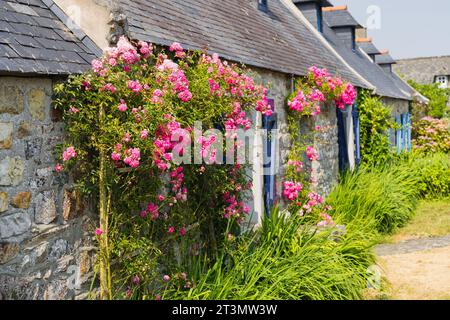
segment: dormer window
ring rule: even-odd
[[[316,4],[317,16],[317,25],[318,31],[322,33],[323,31],[323,20],[322,7],[320,3],[318,3]]]
[[[439,87],[444,89],[448,87],[448,76],[437,76],[435,82],[439,84]]]
[[[268,10],[268,0],[257,0],[258,2],[258,9],[264,12],[267,12]]]

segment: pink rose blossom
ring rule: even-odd
[[[58,164],[55,165],[55,171],[57,172],[61,172],[63,170],[63,166],[62,165],[58,163]]]
[[[148,137],[148,133],[149,133],[147,129],[145,129],[141,131],[141,139],[143,140],[147,138]]]
[[[315,148],[308,146],[306,149],[306,153],[307,157],[310,161],[314,161],[318,160],[318,154]]]
[[[169,51],[174,52],[174,51],[179,52],[177,51],[182,51],[183,49],[180,43],[176,42],[173,42],[171,46],[169,47]]]
[[[75,158],[77,155],[76,151],[75,151],[73,146],[69,147],[63,152],[63,161],[68,161],[72,158]]]
[[[133,92],[138,93],[141,91],[142,91],[143,87],[138,80],[133,80],[135,81],[129,80],[127,83],[128,88],[133,91]]]
[[[120,105],[118,106],[118,110],[121,112],[125,112],[128,108],[124,100],[122,98],[120,101]]]

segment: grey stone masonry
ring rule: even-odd
[[[88,210],[81,206],[79,196],[73,189],[68,175],[54,172],[55,161],[54,147],[64,139],[63,123],[53,121],[51,102],[53,80],[45,78],[0,77],[0,299],[71,299],[85,295],[89,287],[93,269],[92,261],[94,253],[91,236],[93,228]]]

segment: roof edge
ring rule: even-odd
[[[103,50],[97,46],[95,42],[83,31],[81,27],[77,24],[52,0],[41,0],[53,14],[54,13],[61,22],[73,33],[75,37],[89,49],[98,57],[103,54]],[[86,61],[89,63],[91,61]]]
[[[280,2],[286,6],[290,10],[293,15],[307,26],[318,38],[345,66],[358,78],[359,78],[362,83],[366,84],[368,89],[375,91],[375,87],[363,77],[343,59],[331,45],[323,36],[318,30],[314,28],[301,12],[294,4],[291,0],[281,0]]]

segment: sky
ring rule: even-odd
[[[359,23],[369,28],[368,35],[373,38],[374,43],[378,49],[388,49],[390,53],[395,59],[432,56],[450,55],[450,0],[329,0],[334,5],[347,5],[349,10]]]

